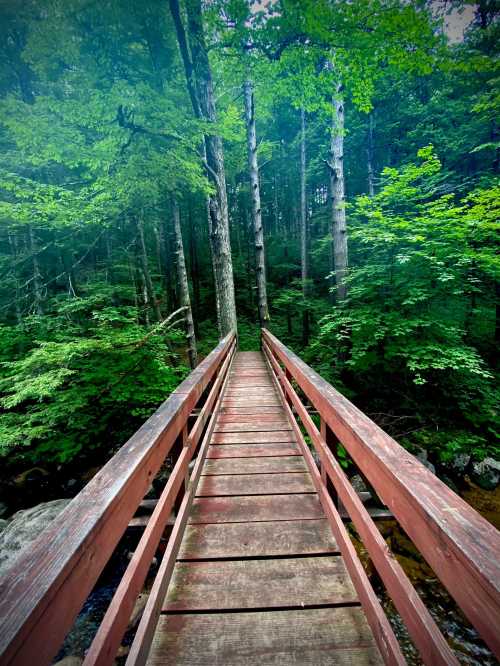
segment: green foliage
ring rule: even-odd
[[[338,358],[332,375],[339,377],[343,372],[356,377],[356,385],[369,384],[377,394],[392,394],[402,410],[415,409],[424,422],[430,418],[453,424],[457,418],[470,431],[471,445],[477,455],[492,451],[498,433],[497,394],[493,372],[487,361],[494,354],[495,320],[495,281],[500,277],[500,261],[492,252],[492,234],[498,233],[499,203],[498,186],[477,190],[459,201],[453,194],[439,195],[439,186],[445,177],[438,159],[430,146],[419,151],[419,162],[399,169],[388,168],[383,171],[383,186],[375,197],[358,196],[350,210],[353,267],[349,273],[349,303],[335,309],[321,320],[318,341],[312,346],[317,359]],[[457,449],[457,441],[465,442],[465,434],[460,432],[441,455],[444,459]],[[391,386],[380,386],[381,378]],[[432,397],[440,400],[432,405]]]
[[[19,460],[27,460],[36,464],[51,461],[64,462],[78,455],[88,458],[105,442],[108,454],[139,426],[172,391],[189,370],[183,364],[172,367],[172,358],[166,345],[179,342],[178,334],[170,332],[167,340],[161,331],[148,335],[137,323],[131,307],[105,307],[95,309],[95,298],[77,298],[67,307],[61,307],[56,316],[51,319],[48,330],[39,322],[33,321],[28,331],[5,326],[0,330],[2,346],[12,344],[12,337],[21,338],[24,350],[16,360],[2,362],[0,385],[1,405],[5,411],[0,422],[0,454]],[[77,324],[78,317],[89,318],[92,323]]]

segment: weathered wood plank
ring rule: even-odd
[[[245,393],[252,394],[256,394],[270,392],[276,394],[275,387],[270,383],[255,387],[251,385],[247,384],[236,386],[232,384],[228,384],[227,391],[230,392],[235,392],[239,394]]]
[[[295,443],[288,443],[253,444],[231,445],[218,445],[210,446],[207,455],[207,459],[256,457],[265,456],[301,456],[301,452]]]
[[[220,415],[259,414],[283,414],[283,409],[282,405],[265,406],[265,405],[254,406],[250,405],[228,406],[221,405]]]
[[[275,396],[266,397],[252,396],[236,398],[233,397],[224,398],[222,402],[222,407],[236,407],[240,406],[245,407],[252,406],[256,407],[261,406],[281,406],[279,399]]]
[[[284,413],[265,414],[253,413],[246,414],[244,413],[221,413],[218,418],[216,427],[221,424],[256,424],[265,426],[277,423],[282,423],[289,426],[289,422]]]
[[[302,493],[315,492],[308,472],[293,472],[291,473],[257,474],[218,475],[202,476],[197,491],[197,497],[210,497],[244,495],[264,495]]]
[[[177,563],[171,583],[162,608],[163,612],[178,611],[249,609],[263,609],[277,607],[296,607],[316,605],[340,605],[359,602],[341,556],[330,556],[281,559],[203,562],[197,561]]]
[[[227,475],[270,474],[292,472],[306,472],[307,468],[301,456],[261,457],[252,458],[233,458],[213,460],[206,460],[204,467],[202,471],[202,475]]]
[[[326,519],[311,520],[272,521],[264,522],[188,525],[178,558],[188,560],[209,558],[265,557],[304,554],[313,555],[323,553],[338,554],[339,550]]]
[[[290,430],[283,431],[249,432],[214,432],[212,437],[211,444],[238,444],[261,443],[279,443],[292,442],[296,441],[296,435]]]
[[[238,496],[207,498],[195,498],[189,522],[190,524],[205,523],[220,523],[288,520],[322,518],[324,514],[316,494],[293,494],[288,496],[280,495],[256,496]]]
[[[286,421],[282,420],[274,422],[274,423],[270,421],[264,422],[253,421],[255,422],[243,422],[239,420],[235,422],[216,423],[215,432],[224,432],[228,433],[233,432],[261,432],[282,431],[291,430],[291,425]]]
[[[172,664],[180,666],[253,666],[257,663],[261,666],[375,666],[383,663],[372,637],[362,611],[359,607],[338,608],[242,613],[228,613],[161,616],[148,662],[152,666],[165,666]]]

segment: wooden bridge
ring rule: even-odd
[[[362,566],[341,514],[348,515],[425,664],[458,664],[458,660],[387,545],[360,496],[351,485],[335,455],[340,441],[372,489],[399,523],[496,656],[500,656],[500,533],[266,330],[262,332],[262,352],[237,352],[235,335],[226,337],[18,560],[0,583],[0,664],[49,665],[167,457],[175,464],[84,661],[86,665],[114,663],[136,600],[142,590],[155,554],[164,551],[125,664],[247,665],[406,664],[390,624]]]

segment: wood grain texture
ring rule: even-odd
[[[245,405],[221,406],[220,415],[225,415],[257,414],[283,414],[283,408],[281,404],[279,405],[267,406],[257,405],[259,406]]]
[[[248,422],[239,420],[230,422],[218,422],[215,427],[215,432],[266,432],[291,430],[291,426],[287,421],[281,420],[273,422],[271,421],[262,421],[258,415],[254,422]]]
[[[295,434],[289,429],[284,431],[248,432],[214,432],[211,442],[213,444],[239,444],[262,443],[279,443],[292,442],[296,441]]]
[[[172,581],[162,607],[163,612],[180,611],[250,609],[264,609],[276,607],[300,607],[315,605],[340,605],[359,602],[341,556],[323,556],[285,559],[221,561],[211,562],[184,562],[176,564]]]
[[[222,402],[222,407],[249,407],[272,406],[279,407],[282,405],[276,395],[272,395],[268,397],[264,396],[230,397],[224,398]]]
[[[377,666],[383,663],[361,610],[357,607],[265,612],[161,616],[148,661],[149,666],[165,666],[173,664],[178,666],[279,666]]]
[[[307,472],[306,466],[301,456],[261,457],[252,458],[235,458],[212,460],[207,460],[202,471],[202,475],[225,475],[230,474],[235,475],[258,474],[274,474],[278,472]]]
[[[220,414],[217,420],[216,429],[222,424],[256,424],[265,426],[266,424],[281,423],[285,424],[289,426],[289,422],[284,415],[282,411],[275,413],[228,413],[224,412]]]
[[[264,557],[304,554],[334,553],[338,554],[339,550],[327,521],[323,519],[311,520],[273,521],[264,522],[191,525],[187,527],[178,559],[194,559],[230,557],[234,558],[259,556]]]
[[[264,495],[302,493],[315,492],[310,476],[307,472],[294,472],[292,473],[258,474],[218,475],[210,476],[203,476],[200,480],[197,490],[197,497],[210,497],[244,495]]]
[[[301,452],[295,443],[288,443],[251,444],[231,445],[218,445],[210,446],[207,455],[207,459],[230,458],[236,458],[270,456],[274,457],[279,456],[301,456]]]
[[[190,524],[203,523],[219,523],[290,520],[316,518],[323,518],[323,512],[317,496],[313,494],[293,494],[291,495],[248,496],[219,497],[213,498],[195,498],[189,522]]]
[[[497,627],[500,613],[500,532],[495,528],[364,414],[265,329],[263,338],[296,381],[325,421],[345,447],[359,468],[373,485],[382,500],[391,511],[496,656],[500,658],[500,634]]]

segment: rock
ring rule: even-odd
[[[13,515],[7,526],[0,534],[0,576],[5,572],[24,549],[33,541],[37,538],[40,534],[67,505],[71,501],[68,499],[60,499],[37,505],[28,509],[19,511]]]
[[[49,476],[49,473],[41,467],[34,467],[21,473],[13,479],[13,483],[18,487],[23,488],[28,482],[32,483]]]
[[[127,631],[136,627],[138,624],[142,615],[148,599],[149,594],[145,593],[140,593],[137,598],[133,609],[131,615],[128,625]]]
[[[362,477],[358,474],[356,474],[350,478],[350,482],[355,491],[359,493],[364,492],[368,492],[369,490],[366,485]]]
[[[73,656],[67,656],[62,659],[61,660],[54,663],[53,666],[81,666],[83,662],[83,659],[79,657]]]
[[[461,453],[463,454],[459,454],[454,458],[449,466],[451,471],[452,471],[456,474],[463,475],[465,472],[471,460],[471,454]]]
[[[118,648],[116,655],[117,658],[122,658],[127,657],[130,651],[130,646],[126,646],[122,645]]]
[[[428,460],[428,454],[426,450],[422,448],[418,448],[414,454],[417,459],[428,469],[434,474],[436,474],[436,470],[434,465]]]
[[[471,478],[477,485],[485,490],[493,490],[500,484],[500,462],[492,458],[486,458],[482,461],[473,463],[471,474]]]
[[[4,519],[0,519],[0,533],[9,525],[9,521]]]
[[[4,518],[7,514],[8,516],[9,510],[8,505],[3,502],[0,502],[0,518]]]

